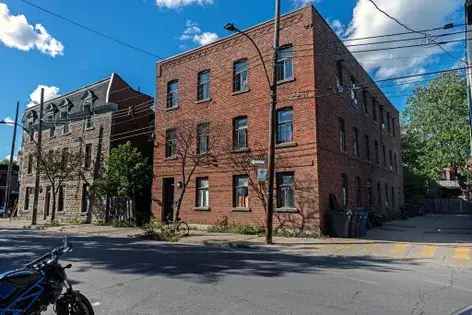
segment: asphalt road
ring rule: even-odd
[[[372,255],[357,255],[341,256],[308,252],[293,253],[274,249],[236,249],[187,245],[167,244],[123,238],[99,237],[71,237],[74,251],[65,257],[64,263],[71,262],[73,267],[69,274],[76,287],[91,299],[97,314],[155,315],[174,314],[395,314],[447,314],[472,303],[472,273],[470,267],[452,266],[428,263],[412,258],[379,257]],[[18,265],[62,242],[60,236],[31,231],[0,228],[0,272]]]

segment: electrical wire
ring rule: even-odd
[[[408,26],[395,17],[394,17],[379,7],[377,3],[373,0],[368,0],[376,9],[390,19],[394,21],[405,29],[409,31],[424,35],[425,36],[429,38],[433,42],[444,52],[452,59],[455,61],[458,59],[453,55],[446,49],[442,46],[442,43],[439,43],[432,39],[428,33],[423,31],[418,31]],[[461,59],[462,63],[463,61],[466,65],[468,64]]]

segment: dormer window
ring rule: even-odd
[[[85,118],[85,128],[88,129],[93,127],[93,117],[92,106],[89,104],[85,104],[83,108],[85,110],[83,110]]]

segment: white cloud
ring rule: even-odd
[[[14,122],[14,120],[9,116],[6,117],[2,120],[6,123],[13,124]]]
[[[211,32],[203,32],[197,23],[187,20],[184,32],[182,34],[179,39],[182,41],[186,41],[190,40],[197,44],[201,45],[205,45],[215,41],[218,40],[219,36],[215,33]]]
[[[185,6],[192,5],[196,4],[201,5],[213,4],[213,0],[156,0],[156,5],[159,7],[163,7],[167,8],[172,9],[180,8]]]
[[[44,88],[44,101],[46,101],[54,98],[60,95],[59,92],[59,88],[54,86],[38,85],[34,91],[30,94],[30,101],[27,105],[27,107],[30,107],[36,105],[40,103],[41,91],[42,88]]]
[[[414,72],[421,72],[427,66],[437,61],[439,56],[445,53],[438,47],[431,44],[431,48],[417,47],[402,49],[356,53],[355,55],[368,71],[373,72],[378,79]],[[441,26],[453,20],[454,15],[463,7],[463,0],[438,1],[434,0],[376,0],[378,6],[407,25],[416,29],[426,29]],[[405,32],[405,29],[381,13],[367,0],[358,0],[353,12],[353,18],[345,33],[347,37],[354,38],[365,37],[392,33]],[[351,51],[419,44],[425,43],[425,38],[421,40],[387,44],[350,47]],[[365,40],[349,42],[349,44],[360,44],[380,40],[378,39]],[[400,39],[416,37],[420,37],[419,33],[395,38]],[[439,39],[441,40],[450,40],[460,38],[459,35]],[[442,45],[449,51],[455,44]],[[387,40],[392,38],[384,38]]]
[[[295,7],[300,7],[305,5],[309,3],[313,3],[316,4],[321,2],[321,0],[293,0],[293,3]]]
[[[330,25],[334,32],[341,38],[343,38],[346,31],[346,27],[345,26],[340,20],[336,19],[333,20],[327,19],[327,21]]]
[[[10,156],[12,155],[9,154],[5,156],[4,160],[8,160],[9,161],[10,160]],[[17,161],[17,155],[14,155],[13,157],[13,161]]]
[[[28,51],[35,48],[43,53],[54,57],[58,55],[63,55],[64,48],[62,43],[51,36],[47,31],[43,25],[39,24],[33,25],[29,24],[25,16],[23,15],[11,15],[11,14],[6,4],[0,2],[0,41],[6,46],[10,48],[15,48],[24,51]]]

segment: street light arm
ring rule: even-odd
[[[263,66],[266,78],[267,81],[270,89],[272,89],[272,85],[267,68],[265,64],[264,59],[262,53],[257,45],[253,39],[245,32],[237,28],[234,24],[230,23],[228,23],[225,27],[225,29],[231,32],[240,34],[244,36],[249,40],[256,50]]]
[[[239,30],[236,31],[241,34],[247,38],[252,44],[257,51],[258,54],[264,69],[265,75],[270,89],[271,87],[272,89],[272,84],[270,78],[269,79],[269,75],[264,59],[262,53],[257,45],[253,39],[246,33]]]

